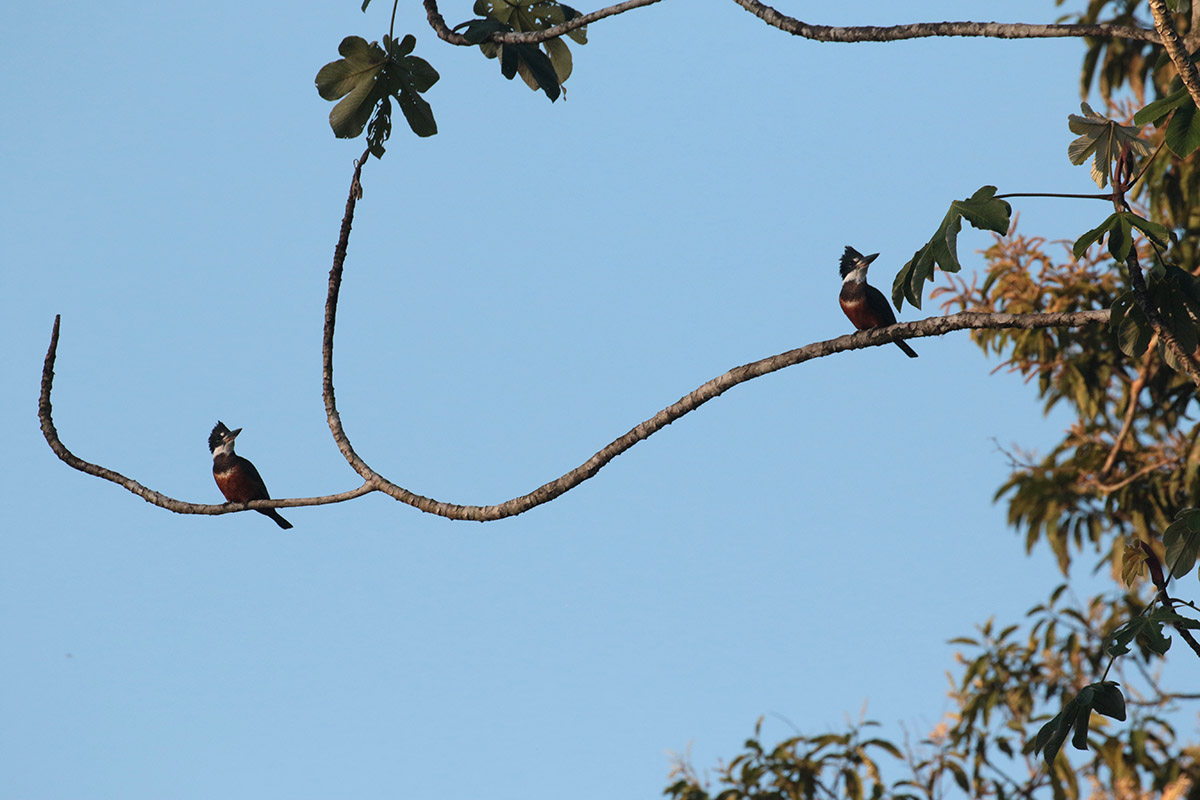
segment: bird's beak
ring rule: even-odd
[[[229,439],[232,440],[236,438],[240,433],[243,429],[241,427],[230,432]]]
[[[879,252],[875,254],[869,255],[864,257],[864,262],[869,265],[871,263],[879,256]]]

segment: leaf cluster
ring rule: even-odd
[[[1081,105],[1082,115],[1072,114],[1068,116],[1068,128],[1079,136],[1068,147],[1068,158],[1072,164],[1080,165],[1090,157],[1092,158],[1091,173],[1094,182],[1102,189],[1109,183],[1112,164],[1117,161],[1127,152],[1136,157],[1149,156],[1149,149],[1139,137],[1139,127],[1124,125],[1097,113],[1085,101]]]
[[[954,201],[935,233],[901,269],[894,280],[892,294],[893,303],[900,309],[905,299],[916,308],[921,308],[923,285],[925,281],[933,282],[935,266],[948,273],[957,273],[962,268],[957,255],[957,237],[964,219],[977,229],[993,231],[1002,235],[1008,232],[1012,208],[1006,201],[995,198],[996,186],[984,186],[967,199]]]
[[[1091,711],[1121,721],[1126,719],[1125,699],[1116,682],[1103,681],[1085,686],[1065,707],[1039,730],[1034,743],[1034,752],[1041,752],[1047,764],[1053,764],[1068,734],[1072,732],[1072,746],[1079,750],[1087,750]]]
[[[489,59],[499,58],[502,75],[510,80],[519,75],[530,89],[543,91],[552,102],[560,96],[563,85],[573,71],[573,59],[570,49],[560,36],[537,44],[500,44],[489,39],[497,33],[542,31],[564,23],[578,16],[579,11],[556,0],[537,0],[522,2],[518,0],[476,0],[473,12],[481,17],[456,26],[470,42],[479,45],[481,51]],[[587,44],[586,25],[565,34],[579,45]]]
[[[398,41],[385,34],[382,45],[356,36],[346,37],[339,46],[340,58],[321,67],[314,82],[321,97],[329,101],[339,100],[330,113],[330,125],[337,138],[357,138],[368,124],[368,148],[377,158],[383,155],[391,130],[392,100],[396,101],[414,133],[425,138],[438,132],[430,104],[421,96],[439,80],[439,74],[425,59],[412,55],[417,41],[410,33]]]
[[[984,351],[1004,358],[1002,365],[1034,382],[1047,411],[1060,404],[1069,405],[1076,419],[1059,443],[1044,457],[1014,458],[1012,475],[998,490],[997,499],[1007,499],[1009,522],[1024,532],[1028,551],[1045,539],[1065,573],[1075,552],[1087,545],[1116,567],[1122,549],[1131,535],[1152,542],[1171,522],[1179,508],[1200,505],[1200,427],[1189,417],[1196,387],[1170,367],[1161,349],[1150,347],[1151,328],[1132,300],[1123,271],[1098,256],[1054,258],[1047,251],[1045,239],[1025,237],[1016,230],[984,251],[989,270],[982,281],[952,280],[950,288],[935,289],[947,310],[1024,313],[1113,308],[1111,329],[1096,327],[1039,331],[977,331],[971,337]],[[1165,267],[1148,281],[1152,295],[1167,309],[1192,302],[1180,281],[1194,281],[1189,272]]]
[[[724,787],[713,796],[702,786],[689,765],[678,766],[675,773],[681,777],[664,790],[663,794],[676,800],[767,800],[777,798],[813,799],[838,797],[859,800],[866,798],[916,798],[913,794],[892,792],[885,784],[879,762],[879,757],[887,757],[891,762],[903,763],[903,753],[894,743],[882,738],[861,738],[865,729],[877,727],[878,723],[867,721],[851,726],[847,732],[812,735],[797,735],[767,749],[761,742],[762,718],[755,726],[754,736],[745,742],[744,751],[720,769],[719,783]]]
[[[949,695],[953,708],[917,745],[903,748],[878,733],[864,740],[865,725],[849,725],[845,732],[792,736],[773,748],[762,743],[761,721],[739,755],[716,771],[716,789],[709,787],[689,764],[676,765],[677,780],[663,793],[677,800],[716,800],[865,797],[935,799],[954,789],[969,797],[1019,798],[1047,788],[1058,798],[1081,799],[1090,786],[1134,785],[1160,792],[1180,788],[1200,776],[1199,751],[1179,748],[1173,727],[1159,714],[1167,702],[1155,685],[1138,690],[1139,705],[1128,708],[1116,683],[1093,678],[1108,660],[1105,646],[1113,630],[1140,616],[1144,607],[1135,595],[1124,592],[1094,598],[1083,607],[1064,602],[1065,584],[1027,613],[1028,624],[999,626],[988,620],[974,634],[950,640],[964,649],[958,654],[959,672]],[[1088,761],[1075,766],[1065,757],[1051,758],[1048,771],[1035,756],[1072,735],[1090,745]],[[1129,715],[1127,724],[1110,727],[1090,716],[1092,710],[1119,719]],[[1137,657],[1148,660],[1159,658],[1151,649],[1140,648]]]

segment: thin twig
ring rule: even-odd
[[[1053,198],[1076,199],[1094,199],[1110,201],[1113,199],[1112,193],[1093,194],[1075,194],[1043,192],[1017,192],[994,195],[994,199],[1004,199],[1021,197],[1024,198]]]
[[[1142,468],[1115,484],[1107,485],[1098,480],[1096,482],[1096,487],[1107,494],[1110,494],[1132,483],[1144,475],[1157,469],[1167,466],[1171,463],[1168,459],[1153,463]]]

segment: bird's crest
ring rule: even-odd
[[[212,430],[209,437],[208,444],[211,453],[226,440],[231,432],[223,422],[218,421]]]
[[[840,261],[840,275],[844,278],[851,272],[865,262],[864,256],[852,247],[847,246]]]

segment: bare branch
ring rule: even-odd
[[[338,300],[356,204],[362,195],[361,172],[370,152],[366,150],[356,162],[329,279],[323,339],[323,395],[331,434],[349,465],[364,478],[364,485],[348,492],[313,498],[262,500],[244,504],[191,504],[162,495],[116,472],[79,459],[62,444],[52,421],[51,394],[60,320],[56,318],[43,372],[39,416],[45,438],[58,457],[74,468],[118,484],[148,501],[177,513],[220,514],[250,509],[304,506],[340,502],[377,490],[427,513],[460,520],[489,521],[514,516],[552,500],[590,478],[614,458],[666,426],[737,385],[793,365],[845,351],[887,344],[906,338],[935,336],[962,329],[1034,329],[1107,323],[1111,312],[1105,310],[1040,314],[1005,314],[966,312],[864,331],[809,345],[734,368],[708,382],[617,438],[575,469],[529,493],[495,505],[461,505],[442,502],[410,492],[376,473],[353,449],[337,409],[333,380],[333,344]]]
[[[1131,39],[1159,43],[1156,31],[1134,27],[1106,25],[1001,23],[993,22],[960,22],[916,23],[893,26],[872,26],[838,27],[809,24],[786,15],[756,0],[733,0],[738,4],[770,25],[791,34],[818,41],[844,43],[893,41],[918,38],[958,36],[1012,39],[1080,37]]]
[[[334,328],[337,301],[355,203],[361,193],[360,182],[362,161],[357,162],[341,233],[330,274],[323,347],[323,386],[328,419],[332,435],[349,464],[370,484],[399,501],[425,512],[457,520],[492,521],[514,516],[552,500],[590,478],[614,458],[666,426],[737,385],[784,368],[840,352],[891,343],[904,338],[942,335],[955,330],[989,328],[1011,328],[1030,329],[1107,323],[1109,310],[1039,314],[994,314],[967,312],[860,332],[817,343],[737,367],[713,379],[619,437],[576,468],[528,493],[495,505],[463,505],[441,502],[412,492],[385,479],[362,460],[351,446],[337,410],[332,381]]]
[[[585,26],[591,22],[638,8],[654,4],[662,0],[624,0],[626,1],[599,10],[578,16],[562,24],[541,31],[494,34],[488,37],[489,41],[505,44],[534,44],[558,37],[571,31]],[[462,46],[473,45],[466,37],[451,30],[440,13],[436,0],[424,0],[424,5],[430,25],[440,38],[451,44]]]
[[[99,477],[119,485],[152,504],[180,514],[220,515],[244,510],[321,505],[340,502],[358,497],[376,490],[368,483],[343,493],[317,497],[282,499],[258,500],[247,503],[201,504],[181,501],[155,491],[117,472],[86,461],[73,454],[61,441],[52,418],[51,396],[61,317],[56,315],[49,348],[44,362],[39,403],[39,419],[44,436],[53,452],[63,461],[74,469]]]

